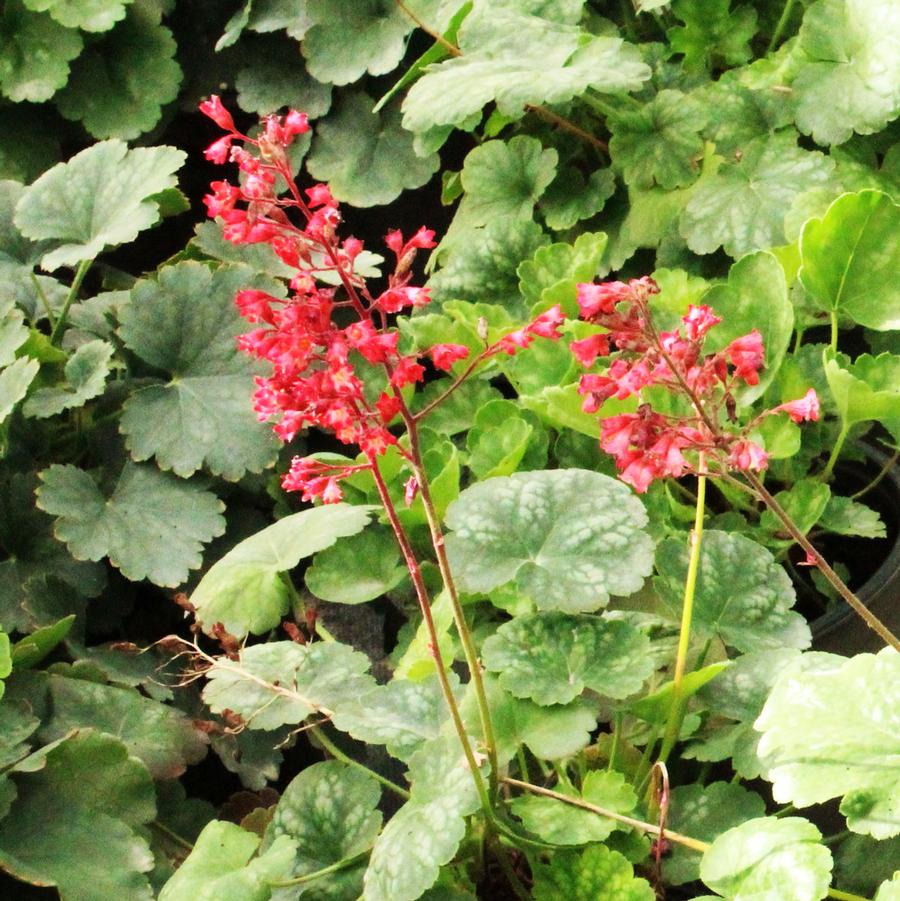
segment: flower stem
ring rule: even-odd
[[[866,897],[832,888],[828,888],[827,897],[841,901],[870,901]]]
[[[691,548],[685,586],[681,624],[673,680],[673,692],[661,749],[658,760],[664,763],[678,739],[686,708],[686,699],[682,689],[690,640],[690,633],[694,600],[699,566],[705,508],[706,478],[703,474],[698,477],[695,522],[690,538]]]
[[[76,298],[81,285],[93,261],[93,259],[81,261],[77,269],[64,304],[57,319],[52,328],[49,338],[51,344],[55,345],[61,337],[67,318],[70,307]]]
[[[274,887],[287,887],[301,885],[347,868],[359,862],[368,856],[369,852],[365,851],[350,857],[344,858],[318,870],[293,878],[267,882],[268,885]]]
[[[777,23],[772,35],[766,51],[767,54],[771,53],[778,44],[790,18],[796,0],[786,0],[782,13]]]
[[[833,351],[837,351],[838,345],[839,328],[838,327],[838,317],[836,312],[832,311],[830,317],[831,333],[830,346]]]
[[[883,480],[896,464],[900,456],[900,451],[895,451],[886,461],[877,475],[870,482],[857,492],[850,496],[850,500],[857,500],[864,496],[872,490]]]
[[[842,426],[833,446],[825,467],[820,476],[823,481],[830,481],[833,471],[849,432],[849,425],[842,422]]]
[[[877,634],[890,646],[900,652],[900,641],[883,622],[865,606],[862,602],[849,588],[810,542],[779,503],[765,487],[756,475],[749,470],[742,474],[760,498],[777,517],[791,536],[810,557],[826,579],[838,593]]]

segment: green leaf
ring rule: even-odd
[[[828,485],[813,476],[798,480],[787,490],[778,492],[774,497],[795,523],[800,531],[805,534],[819,521],[830,501],[831,491]],[[772,533],[781,533],[786,538],[783,523],[767,508],[761,515],[760,525]]]
[[[99,143],[81,152],[67,162],[55,166],[26,189],[16,208],[15,223],[24,236],[34,239],[55,239],[63,245],[43,256],[41,264],[47,271],[92,259],[107,247],[128,242],[159,219],[158,205],[151,196],[177,184],[173,174],[185,161],[185,153],[170,147],[128,149],[122,141],[112,140]]]
[[[819,520],[821,527],[836,534],[872,538],[886,538],[887,534],[885,525],[877,511],[848,497],[832,496]]]
[[[851,363],[846,355],[826,350],[822,352],[826,377],[840,416],[845,426],[872,420],[884,421],[900,417],[900,355],[884,353],[874,357],[865,353]]]
[[[103,393],[107,376],[110,370],[110,361],[114,352],[113,346],[105,341],[97,340],[81,344],[65,365],[65,377],[67,384],[62,387],[41,388],[31,394],[23,409],[24,415],[39,418],[44,418],[56,415],[67,409],[81,406],[89,400]]]
[[[102,492],[88,473],[72,465],[54,465],[40,472],[42,484],[37,492],[39,508],[57,517],[54,533],[59,540],[64,541],[75,559],[96,561],[108,555],[111,564],[122,571],[126,578],[136,581],[146,578],[159,586],[176,587],[187,579],[189,570],[200,567],[202,545],[224,532],[223,504],[211,493],[151,467],[126,462],[110,492]]]
[[[690,96],[675,90],[663,90],[637,111],[624,110],[609,122],[612,135],[609,144],[613,164],[622,171],[625,182],[645,189],[657,184],[666,189],[672,189],[688,185],[699,176],[699,161],[703,158],[704,141],[700,134],[706,124],[707,112],[702,104]]]
[[[5,686],[3,680],[11,674],[13,663],[9,636],[0,629],[0,699],[2,699],[5,692]]]
[[[714,782],[707,785],[695,784],[678,786],[671,791],[667,827],[703,841],[711,842],[727,830],[748,820],[765,816],[765,802],[763,798],[740,785],[723,782]],[[673,843],[671,854],[664,860],[663,869],[666,882],[673,885],[680,885],[698,879],[700,874],[700,858],[695,851]]]
[[[159,894],[159,901],[270,901],[272,889],[269,882],[285,878],[289,875],[294,852],[294,847],[288,838],[280,837],[263,854],[253,857],[260,843],[259,836],[229,822],[214,820],[205,826],[195,843],[192,851]]]
[[[788,129],[773,135],[756,139],[745,145],[740,160],[725,162],[714,175],[697,183],[681,217],[680,230],[692,251],[701,254],[713,253],[720,245],[734,259],[749,252],[785,243],[784,218],[796,196],[808,189],[829,183],[834,163],[819,152],[804,150],[796,146],[796,140]]]
[[[372,75],[383,75],[393,70],[400,63],[405,51],[405,37],[415,25],[392,0],[358,0],[350,4],[337,0],[307,0],[307,13],[314,24],[305,35],[302,48],[310,74],[319,81],[342,85],[357,81],[367,72]]]
[[[368,775],[341,762],[331,760],[314,764],[303,771],[289,783],[275,809],[261,845],[264,851],[278,841],[288,839],[296,848],[294,862],[288,878],[302,876],[362,853],[371,848],[381,828],[382,814],[376,808],[381,796],[379,784]],[[328,895],[330,886],[339,880],[342,891],[353,890],[355,899],[362,890],[363,863],[327,879],[317,880],[314,885]]]
[[[410,88],[403,106],[405,128],[420,133],[439,126],[459,125],[494,100],[500,113],[519,119],[527,105],[564,103],[592,88],[607,93],[636,90],[649,78],[650,70],[641,60],[636,48],[616,37],[592,36],[575,25],[543,18],[513,5],[477,5],[460,26],[459,43],[462,54],[432,67]]]
[[[131,140],[152,129],[160,121],[163,107],[176,98],[182,79],[182,70],[174,58],[177,46],[170,30],[161,24],[151,11],[135,4],[130,10],[127,18],[99,42],[89,47],[72,66],[72,72],[67,86],[56,98],[57,106],[64,117],[81,122],[91,135],[96,139],[116,138]]]
[[[28,357],[22,357],[0,371],[0,424],[12,413],[17,403],[24,398],[31,383],[37,374],[40,367],[38,362]]]
[[[820,144],[842,144],[854,133],[871,134],[880,130],[900,112],[900,61],[896,52],[896,13],[891,0],[820,0],[807,8],[800,31],[797,57],[799,70],[791,86],[797,97],[797,127]]]
[[[279,444],[268,425],[258,422],[251,405],[254,375],[260,371],[257,363],[236,349],[235,338],[247,328],[232,300],[239,289],[253,287],[281,294],[281,286],[269,279],[256,276],[246,267],[225,266],[212,270],[202,263],[188,261],[161,269],[157,279],[140,280],[132,291],[130,304],[121,312],[119,333],[127,347],[155,369],[168,373],[171,379],[165,384],[152,384],[135,391],[125,403],[120,427],[132,457],[140,462],[155,456],[160,467],[186,478],[205,465],[213,473],[235,482],[248,471],[259,472],[275,463]]]
[[[821,833],[812,823],[797,817],[776,819],[763,817],[747,821],[720,835],[705,853],[700,864],[700,876],[704,883],[728,899],[762,901],[817,901],[825,897],[830,881],[832,861],[830,850],[820,843]]]
[[[794,589],[787,574],[766,549],[743,535],[707,529],[703,535],[695,594],[692,633],[697,638],[720,638],[728,645],[746,652],[783,647],[806,648],[810,642],[810,632],[803,617],[790,609],[796,600]],[[661,543],[657,550],[657,577],[654,584],[671,619],[677,622],[680,618],[689,553],[688,542],[681,538],[670,538]]]
[[[30,101],[36,103],[48,100],[68,81],[71,61],[82,52],[83,42],[79,32],[60,25],[47,15],[28,11],[19,0],[8,0],[0,16],[0,92],[14,102]]]
[[[887,647],[878,654],[860,654],[850,659],[830,654],[807,654],[780,674],[754,727],[762,733],[758,749],[767,766],[766,778],[773,783],[773,796],[781,803],[789,801],[803,807],[843,795],[842,809],[851,830],[882,839],[900,834],[900,674],[900,654]]]
[[[371,744],[384,744],[391,755],[405,761],[425,742],[438,737],[442,724],[447,721],[449,714],[437,676],[433,675],[421,681],[413,681],[396,677],[385,685],[376,687],[357,699],[342,705],[333,718],[335,728],[348,733],[358,740]]]
[[[514,799],[510,805],[513,813],[521,819],[527,829],[546,842],[558,845],[579,845],[603,841],[609,837],[618,825],[616,821],[555,799],[525,794]],[[579,793],[560,786],[557,790],[574,798],[623,814],[628,814],[634,809],[637,799],[633,789],[619,772],[592,771],[585,776]]]
[[[153,867],[153,856],[137,829],[155,817],[155,794],[152,779],[143,764],[128,755],[125,746],[114,737],[85,730],[46,750],[42,761],[13,776],[18,795],[8,816],[0,822],[0,866],[16,878],[46,886],[57,886],[64,901],[109,901],[112,897],[151,901],[152,894],[145,874]]]
[[[414,151],[411,135],[401,128],[399,110],[393,105],[381,114],[372,114],[373,100],[362,92],[342,93],[336,112],[317,125],[312,148],[306,162],[310,173],[317,179],[328,182],[336,198],[359,208],[390,203],[405,189],[418,188],[427,183],[440,164],[436,152],[420,158]]]
[[[191,595],[191,601],[197,612],[197,618],[207,629],[220,621],[229,633],[241,637],[249,633],[260,634],[276,626],[289,609],[292,593],[281,575],[295,568],[300,560],[332,545],[339,538],[351,536],[361,531],[369,521],[371,507],[334,504],[306,510],[286,517],[238,544],[208,570]]]
[[[245,111],[265,115],[286,107],[302,110],[311,118],[317,118],[326,114],[331,106],[331,86],[318,82],[295,64],[286,67],[284,60],[276,56],[259,56],[254,58],[253,64],[240,70],[235,78],[238,105]]]
[[[782,267],[771,253],[759,252],[744,257],[732,265],[729,271],[727,284],[712,287],[702,298],[703,303],[710,305],[723,320],[711,332],[704,346],[704,352],[712,352],[722,349],[733,340],[747,334],[754,328],[760,332],[764,345],[764,367],[759,384],[742,393],[740,401],[747,404],[759,397],[777,373],[791,340],[794,324],[794,313]]]
[[[649,883],[645,880],[634,876],[632,864],[620,853],[598,844],[590,846],[582,851],[562,851],[554,853],[549,864],[539,864],[535,872],[534,897],[535,901],[644,901],[652,901],[656,896]]]
[[[207,673],[209,680],[203,691],[203,698],[215,713],[228,709],[240,716],[251,728],[270,730],[286,725],[296,726],[314,711],[329,715],[341,705],[354,700],[374,687],[374,681],[368,673],[369,661],[365,655],[337,642],[320,642],[303,646],[288,640],[242,648],[238,661],[219,657]]]
[[[587,612],[605,606],[611,594],[627,596],[640,588],[652,565],[652,540],[642,529],[647,521],[643,506],[622,483],[598,473],[576,469],[520,473],[479,483],[465,490],[447,512],[446,525],[453,530],[447,537],[447,551],[460,589],[471,594],[484,593],[514,580],[518,590],[546,610],[560,609],[570,613]]]
[[[327,601],[346,604],[358,604],[380,597],[400,585],[407,576],[406,567],[401,562],[395,537],[389,528],[369,527],[357,535],[346,538],[318,553],[305,575],[306,587],[316,596]]]
[[[675,691],[674,681],[670,680],[654,691],[629,704],[628,710],[647,722],[660,726],[665,724]],[[689,699],[708,683],[713,680],[729,667],[729,661],[722,661],[709,664],[685,674],[680,686],[680,694],[685,699]]]
[[[51,625],[37,630],[16,642],[12,650],[12,660],[18,669],[28,669],[34,667],[53,651],[60,642],[67,636],[76,618],[74,614],[65,617]]]
[[[891,880],[883,883],[880,887],[875,897],[874,901],[900,901],[900,871],[897,871]]]
[[[689,0],[674,0],[672,10],[675,16],[683,22],[684,26],[670,28],[667,33],[672,52],[683,55],[685,69],[692,71],[708,70],[720,60],[730,65],[737,65],[748,61],[753,56],[749,44],[756,31],[756,12],[747,6],[739,6],[731,11],[731,0],[708,0],[701,7]]]
[[[486,669],[499,673],[500,684],[517,697],[529,698],[542,705],[570,702],[588,688],[606,697],[620,699],[637,692],[655,668],[649,652],[649,639],[635,628],[623,622],[582,615],[576,616],[558,612],[520,616],[503,625],[484,643],[482,653]]]
[[[365,876],[363,898],[367,901],[415,901],[437,880],[440,868],[452,859],[466,831],[465,817],[479,809],[479,798],[458,737],[452,734],[430,741],[410,759],[411,798],[392,818],[376,841]],[[411,836],[415,836],[416,851],[414,855],[407,854]]]
[[[125,8],[132,0],[24,0],[25,7],[35,12],[48,12],[52,18],[67,28],[75,28],[90,32],[101,32],[109,30],[113,25],[124,17],[126,12]]]
[[[569,229],[581,220],[589,219],[603,210],[606,202],[614,193],[616,185],[615,177],[611,169],[596,169],[587,180],[576,167],[565,167],[558,170],[556,177],[543,194],[539,206],[548,227],[556,231]]]
[[[900,208],[887,193],[868,190],[846,195],[833,202],[823,218],[809,220],[803,229],[800,241],[802,264],[799,277],[805,289],[820,308],[836,314],[848,315],[857,323],[881,331],[900,328],[900,298],[891,286],[892,274],[900,269]]]

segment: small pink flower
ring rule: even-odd
[[[207,148],[204,153],[205,158],[210,161],[217,164],[224,164],[228,159],[232,145],[233,137],[229,134],[216,141]]]
[[[614,281],[601,284],[577,284],[577,299],[582,319],[591,319],[600,314],[613,314],[616,304],[625,300],[631,299],[631,289],[629,284],[619,281]]]
[[[797,423],[804,421],[815,421],[819,420],[820,408],[818,398],[814,389],[810,388],[802,398],[782,404],[774,408],[771,412],[785,411],[793,421]]]
[[[212,95],[209,100],[200,103],[199,107],[200,111],[206,115],[222,128],[230,132],[235,132],[235,126],[232,117],[224,107],[218,95]]]
[[[304,113],[291,109],[284,118],[284,130],[288,135],[293,136],[308,132],[310,128],[308,116]]]
[[[760,471],[768,467],[768,454],[760,447],[747,439],[743,439],[736,442],[731,449],[728,460],[729,464],[735,468],[746,471],[751,470]]]
[[[392,385],[399,388],[422,380],[425,372],[424,367],[418,363],[415,357],[401,357],[396,366],[390,380]]]
[[[409,507],[414,501],[419,491],[419,484],[417,478],[414,476],[410,476],[405,483],[404,488],[404,501],[406,506]]]
[[[587,368],[593,365],[598,356],[607,356],[610,352],[608,335],[604,334],[597,334],[570,343],[569,347],[573,354],[581,365]]]
[[[759,332],[755,329],[748,334],[734,340],[725,348],[724,353],[735,367],[735,375],[743,380],[749,385],[755,385],[759,383],[758,371],[764,364],[764,348],[762,338]]]
[[[434,366],[439,369],[445,371],[449,371],[455,363],[468,357],[470,352],[469,348],[465,345],[450,343],[436,344],[429,350]]]
[[[716,316],[708,305],[690,305],[687,314],[681,319],[685,324],[685,331],[688,338],[692,341],[700,341],[712,327],[721,322],[721,318]]]
[[[327,184],[317,184],[312,187],[304,190],[308,198],[309,207],[314,209],[321,206],[336,207],[336,202]]]
[[[561,336],[559,329],[565,319],[558,304],[539,316],[525,328],[530,334],[551,339],[557,339]]]

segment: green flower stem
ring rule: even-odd
[[[666,761],[678,739],[686,710],[687,700],[683,693],[682,686],[687,663],[693,608],[700,557],[705,509],[706,479],[705,475],[699,475],[697,486],[697,496],[694,529],[691,534],[691,549],[685,586],[681,624],[673,680],[673,692],[661,749],[658,759],[662,762]]]
[[[870,901],[866,897],[832,888],[830,888],[827,893],[827,897],[835,899],[838,901]]]
[[[49,338],[51,344],[54,345],[58,343],[58,339],[60,339],[65,326],[68,313],[71,306],[77,296],[82,283],[93,261],[92,259],[82,261],[78,266],[63,307],[57,319],[52,328]]]
[[[430,600],[417,558],[391,498],[376,458],[370,457],[371,469],[380,498],[399,545],[412,580],[420,608],[429,636],[439,682],[455,728],[459,738],[482,805],[489,820],[493,821],[493,810],[490,797],[475,756],[448,678],[431,609]]]
[[[326,734],[319,726],[311,726],[307,729],[323,747],[336,759],[367,774],[385,787],[405,800],[410,799],[410,792],[344,753]]]
[[[778,44],[787,25],[794,7],[796,0],[786,0],[782,13],[777,23],[772,35],[766,51],[767,54],[771,53]]]
[[[176,833],[164,824],[158,820],[152,820],[149,825],[163,835],[170,841],[184,850],[191,852],[195,846],[186,839]]]
[[[887,460],[875,478],[871,480],[868,484],[854,494],[850,496],[851,500],[857,500],[864,496],[877,486],[887,475],[893,468],[900,457],[900,451],[895,451]]]
[[[779,503],[765,487],[758,477],[752,471],[745,471],[744,477],[759,497],[769,508],[780,521],[791,536],[809,556],[829,583],[866,623],[874,631],[890,646],[900,652],[900,641],[883,622],[868,609],[863,603],[849,588],[810,542]]]
[[[617,756],[621,739],[621,735],[623,723],[623,714],[619,711],[614,712],[614,727],[609,756],[607,771],[614,771]]]
[[[833,446],[824,470],[823,470],[819,477],[824,481],[830,481],[833,471],[849,432],[850,428],[846,423],[842,423],[842,426]]]
[[[370,852],[366,851],[350,857],[344,858],[332,864],[315,871],[296,877],[284,880],[271,881],[267,883],[271,887],[287,887],[301,885],[342,870],[354,865],[366,858]]]
[[[443,582],[450,599],[455,624],[463,649],[475,692],[484,741],[490,765],[489,777],[492,797],[496,797],[498,772],[497,745],[477,649],[468,626],[447,556],[443,534],[430,492],[430,488],[422,461],[417,424],[404,405],[400,411],[405,421],[410,441],[410,451],[414,470],[427,519],[432,543]]]
[[[832,311],[830,316],[831,334],[830,346],[833,351],[837,351],[838,345],[838,337],[839,333],[837,312]]]
[[[30,277],[32,284],[39,299],[50,324],[52,330],[55,328],[56,320],[49,301],[34,272],[30,272]]]
[[[605,101],[588,92],[584,94],[579,98],[594,110],[605,118],[615,120],[621,116],[621,112]]]

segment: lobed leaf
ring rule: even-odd
[[[539,864],[535,871],[534,901],[557,901],[564,898],[568,901],[653,901],[655,894],[649,883],[645,880],[634,876],[632,864],[621,854],[603,845],[595,844],[581,851],[561,851],[554,853],[548,864]]]
[[[23,411],[26,416],[44,418],[56,415],[67,409],[81,406],[87,401],[103,393],[114,349],[108,342],[100,340],[96,340],[80,345],[66,363],[65,370],[66,383],[63,387],[41,388],[33,392],[24,406]]]

